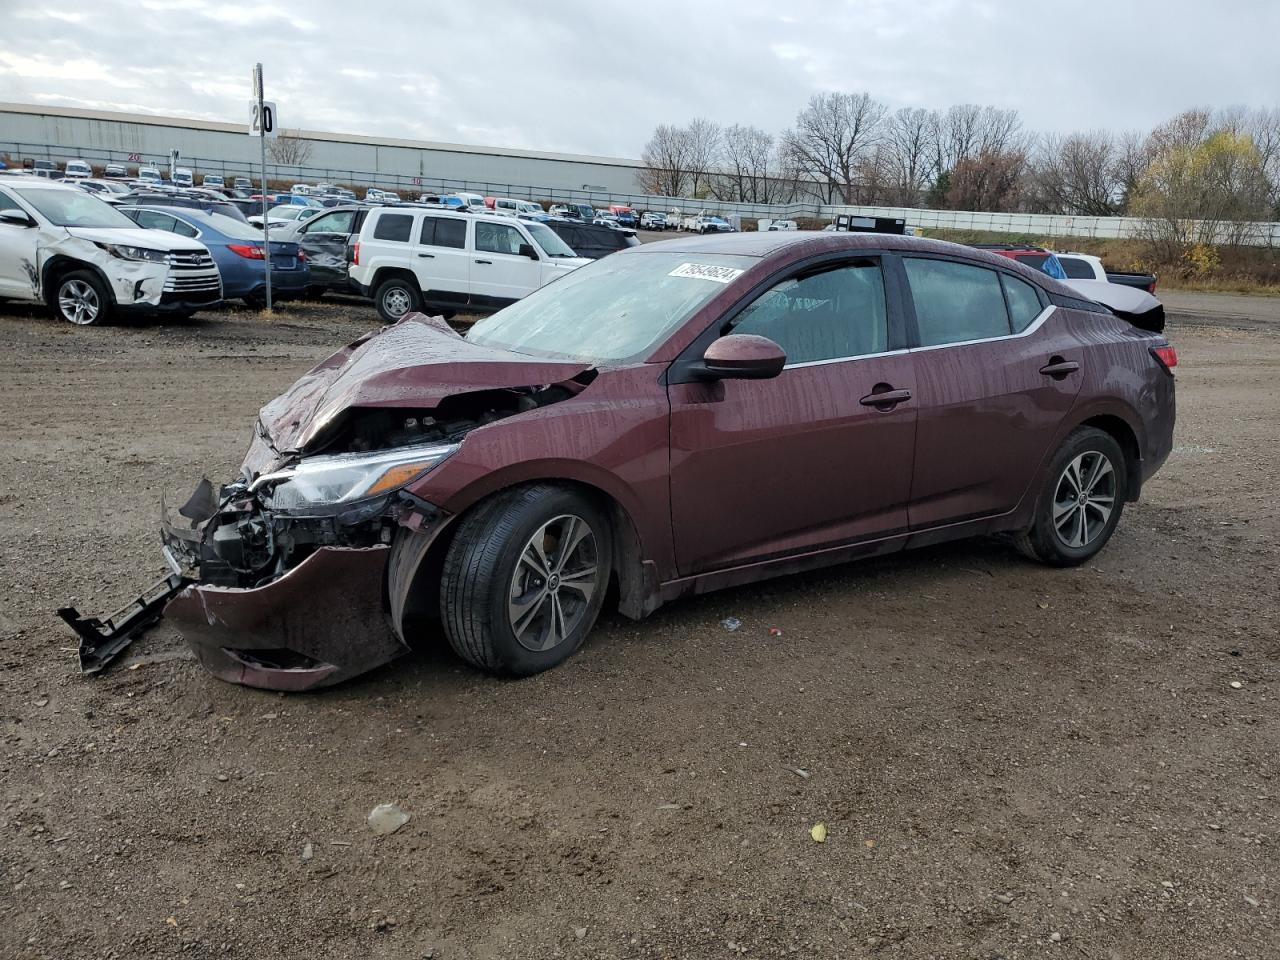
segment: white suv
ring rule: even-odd
[[[390,323],[424,307],[451,316],[456,312],[489,312],[500,309],[590,261],[579,257],[546,225],[492,214],[469,214],[401,207],[376,209],[368,213],[354,247],[350,277],[365,296],[371,296],[383,320]]]
[[[0,298],[47,304],[57,316],[77,325],[104,324],[115,313],[143,312],[188,315],[220,301],[222,294],[220,274],[207,248],[198,241],[157,230],[143,229],[115,208],[81,189],[31,178],[0,177]]]

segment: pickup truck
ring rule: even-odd
[[[1151,294],[1155,292],[1157,279],[1154,275],[1146,273],[1107,271],[1099,257],[1075,252],[1066,252],[1056,254],[1069,279],[1095,280],[1139,288]]]

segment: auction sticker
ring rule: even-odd
[[[684,263],[669,272],[669,276],[702,279],[724,284],[730,283],[744,272],[743,269],[717,265],[692,263]]]

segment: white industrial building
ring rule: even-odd
[[[288,135],[308,141],[312,149],[304,167],[268,164],[268,175],[274,179],[325,180],[341,183],[429,189],[475,189],[479,192],[508,194],[503,185],[520,186],[519,197],[545,187],[545,193],[562,196],[578,192],[630,195],[639,192],[639,162],[634,160],[288,129]],[[258,175],[259,141],[247,135],[248,116],[241,124],[74,108],[0,103],[0,158],[7,154],[12,162],[28,159],[85,159],[99,165],[109,161],[166,166],[171,150],[180,150],[183,164],[197,174]]]

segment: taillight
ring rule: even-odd
[[[360,244],[357,240],[353,245],[353,265],[358,266],[360,265]]]
[[[303,262],[307,261],[307,257],[304,251],[300,249],[297,254],[298,261]]]
[[[1157,281],[1153,279],[1146,289],[1149,294],[1154,295],[1156,290]]]
[[[228,249],[239,256],[248,259],[265,260],[265,256],[262,249],[257,246],[246,244],[228,244]]]
[[[1176,349],[1172,346],[1168,344],[1163,345],[1150,348],[1150,352],[1155,359],[1163,366],[1166,371],[1172,374],[1173,368],[1177,366],[1178,360]]]

